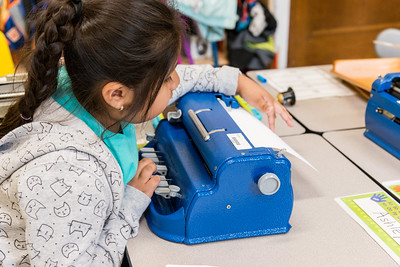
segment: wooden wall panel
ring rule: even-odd
[[[336,59],[367,58],[376,57],[373,42],[379,32],[387,28],[400,28],[400,0],[327,0],[323,1],[319,0],[291,0],[291,8],[289,38],[288,67],[326,64],[330,64]]]

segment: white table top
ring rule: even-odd
[[[357,165],[372,177],[379,182],[383,182],[395,180],[400,180],[400,160],[398,159],[388,152],[363,135],[365,129],[354,129],[356,130],[337,131],[324,133],[323,136],[326,139]]]
[[[166,264],[207,265],[224,267],[247,266],[374,266],[397,266],[395,262],[335,201],[335,197],[351,195],[375,191],[381,191],[379,187],[319,135],[312,134],[285,137],[282,139],[309,161],[319,172],[315,171],[303,162],[291,155],[287,155],[292,164],[292,183],[294,191],[294,206],[290,222],[293,228],[287,234],[256,237],[192,245],[178,244],[161,239],[150,231],[145,220],[142,219],[138,236],[128,241],[127,249],[132,263],[134,267],[159,266],[165,266]]]
[[[299,101],[293,106],[288,108],[289,112],[298,120],[310,130],[316,132],[324,132],[336,130],[352,129],[356,128],[365,127],[365,111],[367,103],[361,96],[354,95],[352,96],[332,97]]]
[[[299,100],[292,106],[287,106],[287,108],[292,115],[294,117],[309,130],[320,133],[328,131],[350,129],[365,127],[365,123],[364,120],[367,101],[356,93],[355,94],[346,96],[338,96]],[[269,83],[263,84],[256,78],[258,71],[250,71],[245,73],[274,96],[278,95],[278,91],[272,87]],[[331,65],[324,65],[320,68],[326,69]],[[264,72],[268,72],[270,70],[263,70]]]

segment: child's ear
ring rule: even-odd
[[[109,82],[103,87],[102,91],[102,95],[106,103],[113,108],[117,110],[123,110],[125,105],[125,107],[131,104],[133,100],[133,91],[124,85],[118,82]]]

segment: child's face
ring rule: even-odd
[[[165,80],[162,86],[159,91],[155,100],[151,106],[147,115],[146,120],[146,121],[154,118],[164,111],[165,108],[167,107],[168,103],[172,96],[172,92],[176,89],[180,82],[179,76],[178,75],[176,71],[174,70]]]

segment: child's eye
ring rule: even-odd
[[[163,81],[166,83],[172,81],[172,77],[170,76]]]

